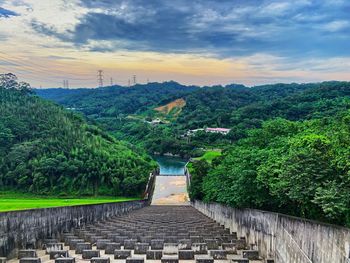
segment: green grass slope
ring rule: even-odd
[[[4,212],[11,211],[31,209],[44,208],[66,206],[86,205],[91,204],[109,203],[116,202],[121,202],[128,201],[139,200],[138,198],[128,197],[115,197],[105,196],[97,197],[86,197],[82,198],[72,197],[63,197],[59,198],[54,196],[50,196],[36,195],[28,193],[18,193],[14,192],[2,191],[0,194],[0,212]]]

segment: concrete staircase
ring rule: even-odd
[[[236,235],[190,206],[158,205],[136,210],[122,216],[110,218],[92,225],[88,225],[81,229],[76,229],[63,235],[61,240],[47,239],[43,248],[35,250],[19,250],[19,259],[8,261],[15,263],[72,263],[77,262],[108,263],[112,262],[121,263],[132,263],[157,262],[166,263],[191,262],[202,263],[237,262],[241,263],[246,262],[274,262],[260,260],[258,251],[250,250],[245,240]]]

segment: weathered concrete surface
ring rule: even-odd
[[[252,248],[258,248],[261,254],[265,258],[274,258],[277,263],[350,263],[350,229],[335,226],[288,216],[280,214],[250,209],[237,209],[214,203],[204,203],[196,200],[192,205],[206,215],[229,228],[232,232],[237,232],[238,237],[242,236],[246,238],[248,244],[253,244]]]
[[[147,205],[147,199],[140,201],[135,201],[112,203],[63,207],[40,209],[35,209],[19,211],[6,212],[0,213],[0,256],[14,257],[17,249],[25,248],[29,246],[40,247],[42,240],[48,237],[58,237],[65,231],[69,231],[73,228],[78,228],[86,224],[95,222],[100,220],[104,220],[112,216],[124,214],[132,210],[139,209]]]
[[[189,205],[189,199],[187,189],[187,185],[186,176],[160,176],[156,176],[155,187],[152,199],[152,205]]]

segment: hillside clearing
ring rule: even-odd
[[[204,160],[208,162],[209,163],[211,163],[216,157],[221,156],[221,151],[217,151],[211,150],[210,151],[206,151],[201,157],[194,158],[194,160]]]
[[[178,99],[177,99],[163,106],[158,107],[153,110],[160,112],[158,113],[161,113],[167,115],[172,114],[170,115],[176,116],[180,114],[182,110],[182,108],[186,106],[186,101],[182,98]]]

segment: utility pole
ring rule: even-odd
[[[136,75],[133,75],[133,85],[136,85]]]
[[[99,87],[103,87],[103,70],[98,70],[98,76],[97,74],[98,79],[98,83]]]

